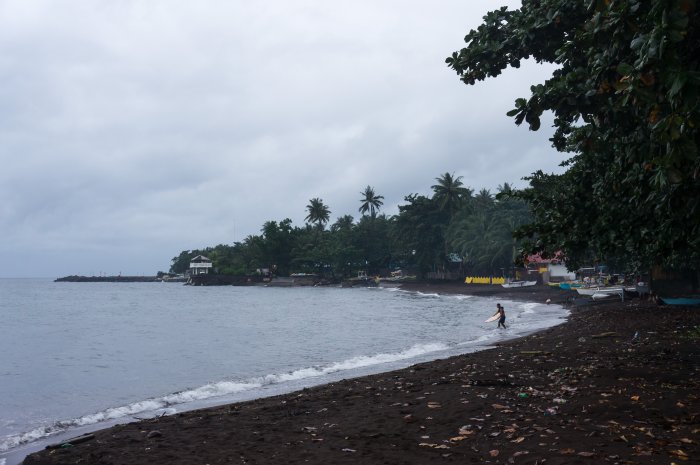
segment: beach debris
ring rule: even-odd
[[[476,379],[469,379],[461,381],[464,383],[463,387],[474,386],[492,387],[507,386],[515,386],[512,382],[507,379],[500,378],[498,379],[484,379],[480,380]]]
[[[496,449],[494,449],[489,451],[489,455],[492,457],[497,457],[500,453],[500,451]]]
[[[89,433],[79,436],[70,439],[59,443],[46,446],[45,449],[53,449],[73,447],[73,445],[82,443],[90,440],[95,438],[94,434]]]
[[[565,448],[559,450],[559,453],[563,455],[571,455],[575,453],[575,449],[571,448]]]
[[[427,443],[419,443],[419,447],[423,447],[435,449],[449,449],[449,446],[443,444]]]
[[[521,436],[517,438],[511,441],[511,442],[516,443],[520,443],[524,441],[525,439],[525,437],[523,436]]]
[[[521,399],[525,399],[528,398],[528,394],[526,393],[518,393],[517,397]]]
[[[344,448],[340,450],[343,452],[352,453],[354,453],[357,451],[354,449],[348,448]]]
[[[465,435],[470,435],[474,433],[473,426],[471,425],[463,425],[463,426],[459,428],[458,433],[460,435],[467,436]]]
[[[305,426],[307,427],[302,427],[302,431],[306,433],[314,433],[318,430],[317,429],[316,427]]]
[[[462,441],[469,438],[468,437],[467,435],[461,435],[459,436],[453,437],[448,440],[451,442],[457,442]]]
[[[147,439],[151,439],[161,437],[163,436],[162,432],[161,432],[157,430],[151,430],[146,436]]]
[[[410,414],[408,414],[403,417],[403,421],[407,423],[413,423],[417,421],[417,419],[414,415]]]
[[[545,416],[548,415],[555,415],[558,413],[556,407],[550,407],[545,410]]]
[[[683,460],[687,460],[689,457],[687,453],[680,449],[675,449],[677,450],[673,450],[669,451],[670,454],[682,459]]]
[[[442,408],[441,404],[438,402],[430,401],[432,402],[428,402],[427,407],[433,409],[437,409]]]
[[[554,398],[552,401],[557,404],[563,404],[567,402],[566,399],[560,398]]]

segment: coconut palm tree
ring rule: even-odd
[[[505,181],[502,185],[498,185],[497,190],[499,195],[503,196],[507,196],[512,195],[515,191],[512,185]]]
[[[494,197],[491,193],[489,189],[482,188],[476,196],[474,196],[473,201],[475,205],[477,210],[487,210],[493,208],[494,204]]]
[[[509,267],[512,263],[511,249],[512,245],[512,238],[507,224],[502,217],[491,210],[486,211],[479,211],[457,222],[450,229],[449,234],[452,246],[456,248],[460,255],[466,258],[470,267],[476,271],[482,273],[493,272],[495,263],[499,267]]]
[[[331,212],[328,207],[323,203],[322,199],[318,198],[312,198],[310,202],[306,207],[308,214],[305,219],[307,222],[316,224],[317,227],[322,230],[324,226],[329,220]]]
[[[465,187],[462,182],[462,176],[456,176],[447,172],[436,178],[437,184],[430,187],[434,190],[433,198],[438,204],[441,210],[446,210],[452,218],[454,214],[472,194],[472,190]]]
[[[331,231],[339,231],[343,230],[346,231],[351,230],[354,224],[354,218],[350,215],[344,215],[344,216],[337,218],[336,222],[330,227]]]
[[[377,212],[383,204],[384,197],[380,195],[377,195],[372,187],[368,185],[362,193],[360,194],[364,197],[360,199],[361,205],[358,211],[365,215],[369,210],[371,218],[375,218]]]

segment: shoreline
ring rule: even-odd
[[[336,382],[281,395],[116,426],[95,432],[92,439],[68,448],[43,451],[29,456],[24,463],[61,464],[78,462],[128,464],[151,463],[223,463],[229,460],[241,463],[287,463],[423,463],[435,461],[462,463],[471,461],[505,463],[510,458],[516,463],[536,463],[537,459],[548,458],[547,463],[571,463],[617,455],[623,464],[625,456],[618,453],[602,454],[603,446],[579,449],[581,440],[574,427],[566,428],[572,420],[580,428],[593,427],[598,421],[576,418],[587,404],[620,396],[610,387],[607,396],[591,398],[578,388],[585,379],[602,378],[628,391],[629,383],[593,371],[603,369],[601,362],[586,365],[587,371],[573,368],[592,357],[612,358],[620,347],[633,352],[619,351],[617,363],[624,358],[634,359],[641,367],[648,366],[648,349],[678,350],[691,362],[688,371],[673,374],[680,381],[672,392],[685,409],[698,409],[697,397],[689,398],[688,391],[698,388],[698,355],[664,332],[664,338],[654,341],[644,334],[657,307],[638,301],[605,305],[605,313],[600,315],[601,308],[573,309],[566,323],[525,337],[502,342],[491,349],[418,364],[408,368]],[[513,300],[540,301],[566,298],[566,294],[545,289],[482,289],[458,285],[411,284],[406,290],[430,293],[496,296]],[[656,320],[664,326],[684,324],[687,330],[700,322],[696,311],[682,309],[664,309],[666,317]],[[557,461],[557,454],[532,443],[534,436],[550,436],[549,429],[559,435],[550,448],[561,446],[563,461]],[[686,436],[677,438],[678,450],[690,454],[698,443],[698,432],[679,428]],[[668,463],[668,455],[662,460],[652,453],[635,463]],[[637,344],[632,345],[630,331],[643,332]],[[629,446],[631,435],[624,447],[612,440],[613,452]],[[594,428],[590,437],[601,441],[602,433]],[[546,389],[553,379],[558,381],[559,390]],[[613,326],[616,334],[592,338],[605,332]],[[670,364],[653,367],[667,371]],[[529,382],[522,383],[523,369]],[[616,418],[624,420],[622,410]]]
[[[541,322],[528,329],[520,329],[514,328],[507,332],[494,331],[472,340],[468,339],[458,344],[441,348],[431,348],[424,352],[421,344],[399,349],[395,352],[386,352],[370,353],[361,358],[379,358],[382,362],[358,365],[354,368],[347,368],[322,375],[312,375],[279,383],[265,384],[221,397],[199,399],[180,404],[168,405],[156,411],[122,416],[110,420],[87,424],[79,427],[72,426],[67,430],[57,431],[48,436],[43,436],[41,427],[22,433],[27,437],[37,434],[42,436],[33,441],[13,448],[0,454],[0,465],[16,465],[28,454],[41,450],[46,446],[68,440],[80,435],[97,431],[121,424],[155,416],[167,411],[169,415],[174,413],[185,412],[280,395],[299,390],[339,381],[345,378],[357,378],[402,369],[418,363],[490,349],[500,342],[525,336],[546,329],[548,324],[562,324],[569,312],[561,306],[557,305],[553,312],[558,315],[556,323],[549,314],[546,323]],[[433,289],[403,289],[405,293],[423,295],[447,297],[454,295],[468,296],[462,287],[454,284],[450,286]],[[513,303],[505,304],[515,310],[517,301],[523,303],[530,300],[512,299],[504,295],[504,301]],[[86,414],[84,418],[110,414],[109,409]],[[66,417],[65,423],[82,424],[82,418]],[[398,286],[391,285],[379,290],[390,294],[397,290]],[[349,360],[340,360],[330,365],[318,367],[320,371],[335,364],[345,365]],[[236,381],[243,384],[260,382],[256,379],[249,378]],[[290,373],[274,372],[264,376],[285,376]],[[130,405],[119,405],[114,410],[130,410]],[[308,371],[311,367],[300,366],[297,371],[303,372]],[[148,401],[160,402],[161,398],[149,398]],[[487,303],[485,312],[489,313],[491,304]],[[7,463],[2,462],[3,457],[7,458]],[[512,313],[510,317],[515,317],[516,313]],[[403,355],[409,351],[412,355]],[[135,400],[134,405],[140,402]],[[482,302],[489,301],[478,299]]]

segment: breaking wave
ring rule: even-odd
[[[449,349],[445,343],[428,343],[415,345],[403,351],[392,353],[381,353],[369,356],[359,356],[324,366],[302,368],[291,372],[265,375],[241,382],[233,381],[221,381],[151,399],[135,402],[124,406],[108,408],[102,411],[67,420],[58,421],[50,425],[39,427],[27,432],[3,438],[0,443],[0,452],[4,452],[15,447],[58,434],[74,428],[95,425],[103,422],[132,417],[138,419],[138,415],[153,415],[172,414],[176,412],[174,406],[216,398],[288,382],[320,377],[339,372],[363,368],[415,358],[431,353]]]

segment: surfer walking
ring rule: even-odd
[[[499,315],[498,324],[498,328],[502,327],[506,329],[505,323],[505,319],[506,319],[504,307],[499,303],[497,303],[497,311],[495,315]]]

